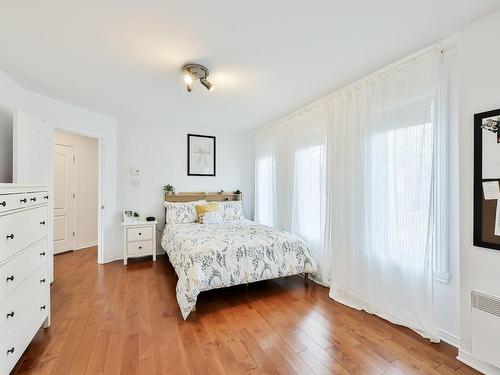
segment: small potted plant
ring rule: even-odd
[[[171,195],[175,194],[175,188],[170,184],[168,184],[164,186],[163,189],[166,193],[167,195]]]

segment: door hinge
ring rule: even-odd
[[[77,194],[73,193],[73,199],[75,199],[76,195]]]
[[[72,232],[74,238],[75,235],[75,231]]]
[[[73,162],[77,161],[76,160],[76,157],[74,155],[73,157]]]

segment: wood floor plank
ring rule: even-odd
[[[294,375],[299,374],[282,355],[279,351],[273,347],[265,351],[266,356],[272,361],[278,371],[282,375]]]
[[[52,326],[46,330],[40,330],[12,373],[17,375],[100,374],[196,375],[299,374],[478,374],[474,370],[456,360],[456,349],[446,344],[431,344],[408,329],[391,324],[379,318],[334,302],[329,298],[327,289],[313,283],[305,288],[300,276],[205,292],[199,296],[197,310],[184,321],[177,305],[175,287],[177,278],[166,256],[159,256],[157,262],[146,260],[131,260],[125,268],[120,261],[98,266],[96,247],[76,252],[57,255],[55,259],[55,281],[52,286]]]

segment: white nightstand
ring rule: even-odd
[[[155,221],[147,222],[149,221],[133,221],[131,222],[123,222],[122,225],[124,232],[123,236],[124,240],[124,252],[123,259],[124,265],[127,265],[127,259],[131,257],[140,257],[152,255],[154,261],[156,261],[156,228],[157,222]]]

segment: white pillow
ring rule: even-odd
[[[242,208],[242,201],[222,201],[224,202],[219,202],[220,210],[222,212],[224,221],[243,219],[244,217],[243,211]]]
[[[203,215],[202,222],[204,224],[218,224],[222,223],[222,216],[221,212],[217,211],[210,211],[212,212],[208,212]]]
[[[164,202],[166,210],[166,216],[165,214],[166,224],[193,223],[197,221],[197,215],[195,205],[205,204],[207,202],[204,200],[197,200],[199,201],[185,202]]]

